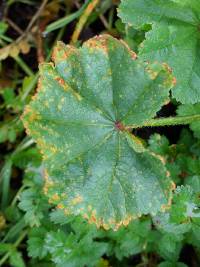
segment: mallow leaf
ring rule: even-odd
[[[151,61],[157,60],[160,62],[166,62],[172,68],[178,84],[172,93],[177,100],[183,103],[195,103],[200,101],[200,52],[200,2],[196,0],[122,0],[119,10],[119,15],[123,21],[123,22],[128,23],[138,28],[146,24],[152,24],[152,29],[146,33],[146,39],[142,44],[140,48],[140,55],[143,59]]]
[[[131,219],[149,213],[153,214],[169,205],[173,185],[160,158],[143,147],[142,143],[138,138],[131,135],[129,125],[140,125],[156,115],[156,111],[168,100],[169,91],[173,83],[173,78],[168,67],[164,65],[154,64],[150,65],[142,63],[135,59],[135,53],[130,50],[126,44],[108,35],[103,35],[89,40],[81,48],[77,49],[59,42],[54,50],[53,57],[54,63],[40,65],[40,80],[37,94],[26,108],[23,117],[23,121],[28,133],[34,138],[43,155],[46,181],[44,191],[50,199],[50,202],[57,204],[58,208],[64,209],[65,214],[81,215],[98,226],[102,226],[106,229],[113,228],[128,224]]]

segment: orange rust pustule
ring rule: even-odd
[[[60,77],[56,77],[55,80],[62,86],[66,85],[65,84],[65,81],[61,78]]]
[[[137,59],[137,54],[133,51],[132,51],[128,45],[124,40],[121,39],[119,40],[124,47],[126,47],[126,48],[128,51],[132,59],[135,60]]]
[[[106,53],[104,54],[108,54],[108,41],[110,37],[109,35],[105,34],[104,35],[100,35],[96,36],[91,39],[90,38],[87,42],[86,41],[84,45],[90,48],[96,49],[100,49]]]
[[[63,42],[59,41],[58,42],[56,46],[53,50],[51,57],[54,63],[56,64],[60,62],[61,61],[67,60],[69,57],[75,53],[77,53],[80,51],[77,48],[71,45],[65,45]]]
[[[115,128],[119,131],[124,131],[125,130],[125,126],[119,121],[116,121],[115,124]]]

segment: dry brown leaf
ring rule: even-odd
[[[10,48],[9,55],[12,57],[17,57],[20,51],[20,47],[19,49],[18,45],[14,44],[13,45],[12,44]]]
[[[55,17],[53,16],[56,16],[60,8],[60,2],[58,0],[54,0],[52,1],[48,4],[47,5],[45,8],[42,13],[42,17],[48,17],[48,19],[51,19]]]
[[[10,46],[11,45],[8,45],[0,49],[0,60],[4,60],[5,59],[9,56]]]
[[[23,39],[18,42],[13,42],[13,43],[6,46],[2,48],[0,48],[0,60],[4,60],[5,59],[9,56],[14,57],[18,56],[18,55],[21,51],[24,54],[28,53],[30,50],[30,46],[27,40],[25,39]]]
[[[26,41],[28,40],[22,39],[18,44],[18,46],[20,50],[23,54],[27,54],[30,50],[30,46],[28,42]]]

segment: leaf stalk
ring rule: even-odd
[[[197,115],[181,116],[174,117],[160,118],[152,119],[147,121],[140,125],[136,125],[136,124],[126,126],[126,129],[133,129],[147,127],[160,127],[165,126],[182,125],[186,125],[196,121],[200,121],[200,114],[195,114]]]

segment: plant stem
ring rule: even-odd
[[[56,22],[51,23],[48,25],[43,33],[46,34],[47,34],[57,29],[62,28],[67,25],[71,22],[79,17],[82,13],[85,8],[88,4],[90,0],[87,0],[82,6],[82,7],[75,12],[71,14],[67,14],[67,15],[60,19],[55,21]]]
[[[27,27],[25,31],[27,33],[28,33],[36,21],[40,16],[44,8],[48,1],[49,0],[43,0],[40,6],[37,11],[32,18]]]
[[[31,146],[31,145],[35,143],[33,139],[32,139],[27,136],[19,143],[19,144],[11,155],[12,156],[13,156],[18,153],[26,149]]]
[[[33,72],[25,62],[18,56],[14,57],[15,60],[25,73],[29,76],[33,76],[35,74]]]
[[[14,248],[16,249],[18,246],[20,244],[27,234],[27,230],[24,230],[22,233],[13,245],[13,249]],[[1,258],[0,262],[0,266],[2,266],[6,261],[9,257],[12,252],[13,251],[9,251]]]
[[[24,102],[29,95],[32,90],[34,89],[37,84],[37,83],[39,76],[39,72],[38,72],[35,74],[34,75],[30,83],[27,85],[26,90],[24,90],[24,92],[22,96],[21,95],[21,100]]]
[[[12,169],[12,161],[9,157],[5,162],[3,167],[0,173],[1,177],[0,177],[2,181],[2,186],[1,191],[2,189],[1,204],[1,209],[4,210],[8,203],[8,198],[10,191],[10,181]]]
[[[129,125],[125,128],[127,129],[130,129],[146,127],[152,127],[167,126],[178,125],[182,125],[189,124],[195,121],[200,121],[200,114],[196,114],[198,115],[181,116],[173,117],[164,118],[152,119],[147,121],[140,125]]]
[[[99,0],[91,0],[91,1],[86,8],[80,18],[76,26],[75,31],[74,31],[72,36],[71,41],[72,44],[76,43],[83,28],[88,19],[88,18],[92,12],[99,2]]]
[[[18,200],[21,193],[26,187],[26,185],[22,185],[16,194],[12,201],[10,206],[15,206]]]

